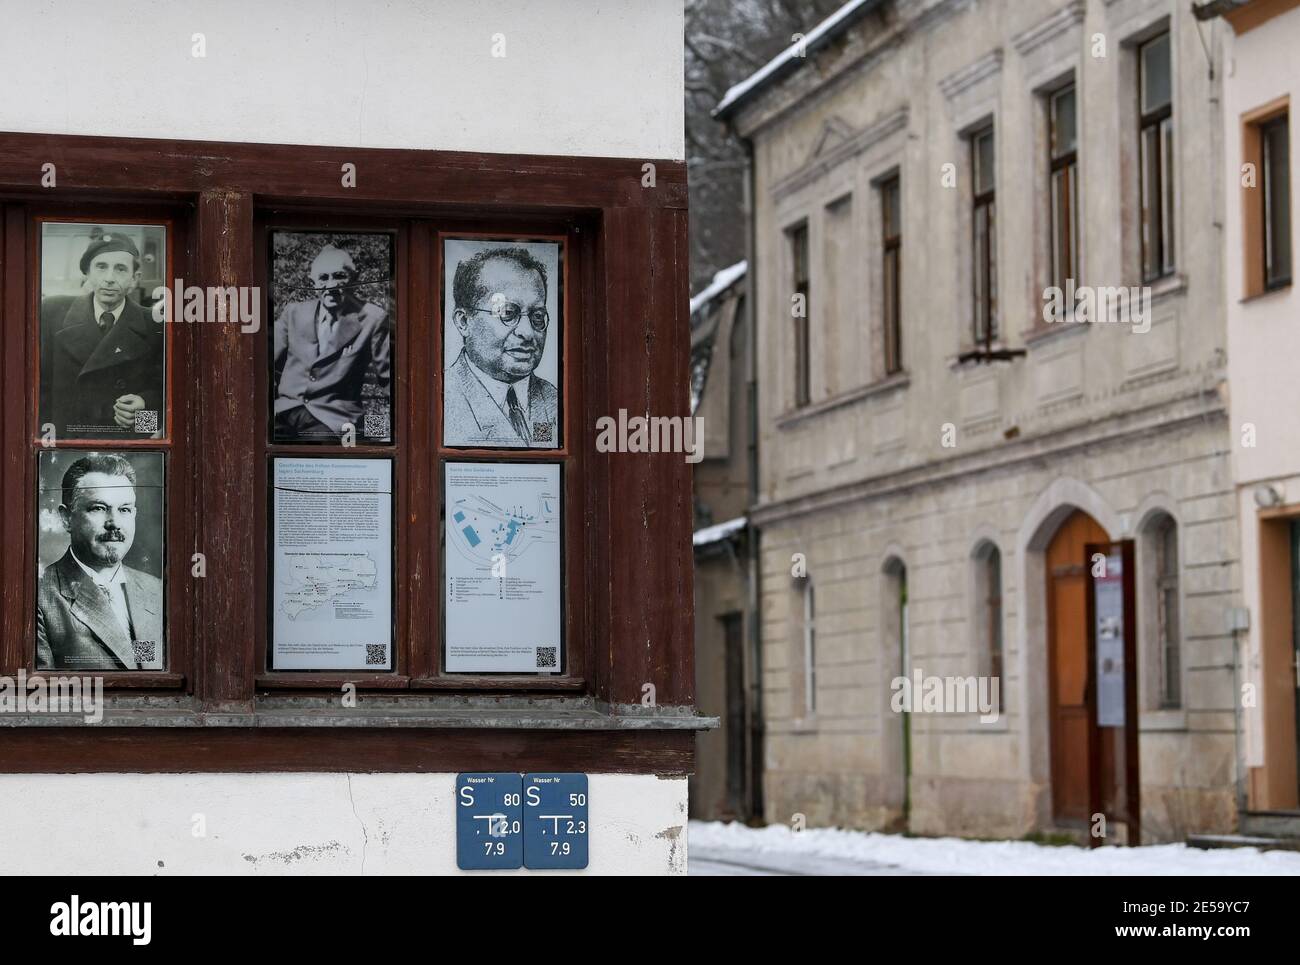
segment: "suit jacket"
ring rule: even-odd
[[[161,669],[163,665],[163,586],[159,578],[123,565],[126,596],[134,634],[134,641],[123,631],[105,594],[77,562],[70,549],[59,560],[46,568],[39,581],[37,608],[37,669],[68,671],[138,669]],[[136,641],[153,641],[156,660],[145,664],[137,663],[132,644]]]
[[[96,438],[121,434],[133,435],[133,429],[123,429],[114,422],[113,410],[116,399],[124,395],[138,395],[145,401],[145,409],[157,411],[163,425],[164,381],[164,327],[146,309],[128,299],[120,317],[108,333],[102,333],[94,317],[93,295],[52,296],[41,301],[41,423],[52,422],[60,438]]]
[[[456,446],[486,445],[493,446],[528,447],[529,443],[515,430],[509,418],[483,384],[463,351],[447,371],[444,395],[444,444]],[[528,396],[525,411],[532,438],[531,448],[549,448],[558,446],[558,395],[555,385],[533,374],[528,381]]]
[[[319,355],[316,322],[319,300],[291,303],[277,317],[274,327],[274,365],[279,375],[274,411],[278,413],[304,405],[311,415],[338,433],[342,433],[344,423],[355,425],[358,436],[363,435],[362,412],[362,389],[370,364],[374,363],[378,383],[385,392],[389,391],[391,374],[391,332],[386,311],[374,304],[357,302],[336,318],[332,349],[323,356]]]

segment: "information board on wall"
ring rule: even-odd
[[[1125,683],[1124,638],[1126,631],[1124,620],[1124,580],[1122,555],[1115,553],[1105,557],[1105,573],[1095,578],[1094,591],[1097,691],[1097,722],[1100,727],[1123,727],[1125,723]]]
[[[560,672],[563,664],[562,637],[560,466],[552,463],[449,462],[445,464],[445,615],[446,669],[450,672]]]
[[[269,601],[272,613],[271,665],[275,669],[323,670],[358,669],[379,671],[392,669],[392,462],[385,459],[278,458],[273,461],[274,509],[272,584]]]

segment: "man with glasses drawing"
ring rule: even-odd
[[[547,273],[545,265],[521,246],[484,250],[457,264],[453,282],[453,323],[463,339],[463,349],[446,373],[444,417],[444,443],[450,445],[528,448],[554,448],[557,444],[558,393],[554,384],[534,374],[544,355],[550,319],[547,309]]]

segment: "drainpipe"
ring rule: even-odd
[[[747,542],[749,577],[747,581],[746,620],[751,650],[750,793],[750,820],[766,821],[764,787],[765,765],[765,732],[761,614],[761,581],[760,532],[752,521],[752,510],[758,499],[759,447],[757,310],[758,287],[755,251],[755,177],[752,139],[742,138],[745,154],[742,201],[746,219],[745,239],[747,268],[745,281],[744,318],[748,364],[746,388],[746,411],[748,510]]]

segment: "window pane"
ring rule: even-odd
[[[1168,273],[1173,270],[1175,262],[1173,130],[1172,119],[1166,118],[1160,125],[1163,166],[1161,187],[1162,207],[1163,212],[1161,241],[1162,259],[1162,273]]]
[[[808,281],[808,231],[806,226],[802,226],[791,232],[794,278],[796,288]]]
[[[1077,146],[1075,102],[1075,87],[1071,85],[1051,96],[1051,153],[1053,158],[1058,158],[1074,150]]]
[[[1148,126],[1141,131],[1140,144],[1140,167],[1142,272],[1145,281],[1161,275],[1160,249],[1163,205],[1159,190],[1161,181],[1160,126]]]
[[[995,215],[995,205],[990,202],[987,206],[987,271],[986,276],[988,292],[987,307],[989,338],[994,340],[998,335],[998,299],[997,276],[997,241]]]
[[[892,248],[885,251],[883,264],[884,349],[886,374],[897,372],[901,366],[899,347],[900,340],[899,325],[899,252]]]
[[[1168,105],[1171,101],[1170,56],[1169,34],[1165,33],[1142,46],[1140,53],[1141,93],[1141,112],[1145,114]]]
[[[1263,178],[1265,190],[1265,279],[1268,286],[1286,283],[1291,277],[1291,242],[1289,173],[1289,127],[1288,118],[1284,117],[1267,125],[1263,131]]]
[[[1064,288],[1068,279],[1076,278],[1077,256],[1077,231],[1075,223],[1076,201],[1076,191],[1074,181],[1074,164],[1052,173],[1052,252],[1053,283]]]
[[[995,185],[995,173],[994,142],[992,128],[975,135],[973,142],[974,172],[974,189],[976,194],[981,195],[993,190]]]
[[[973,274],[974,318],[974,338],[977,343],[984,343],[989,337],[987,303],[986,274],[989,247],[988,220],[988,209],[982,205],[974,211],[974,251]]]
[[[881,189],[883,234],[887,239],[901,234],[900,201],[899,181],[895,178],[882,184]]]

